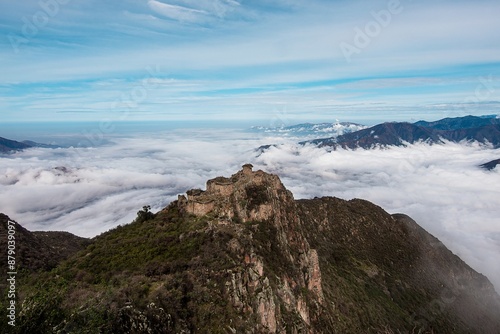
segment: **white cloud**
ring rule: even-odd
[[[195,86],[163,85],[149,95],[142,107],[147,112],[159,114],[163,105],[174,102],[176,107],[163,109],[165,119],[181,108],[187,118],[198,117],[193,110],[200,110],[199,105],[192,105],[195,99],[206,100],[208,95],[217,101],[212,109],[230,106],[223,114],[230,115],[235,107],[240,112],[257,109],[262,97],[252,93],[257,89],[279,92],[272,100],[295,106],[299,113],[337,111],[346,105],[359,104],[358,113],[379,113],[374,107],[367,108],[362,104],[384,103],[383,109],[416,112],[421,104],[456,104],[474,96],[481,79],[495,73],[500,54],[498,44],[492,43],[500,26],[496,16],[500,7],[496,2],[481,1],[477,3],[456,2],[402,1],[403,10],[348,63],[339,48],[341,41],[353,43],[356,27],[362,28],[374,19],[371,12],[387,9],[387,1],[353,2],[335,2],[313,1],[306,4],[295,1],[237,3],[230,1],[171,0],[167,2],[150,1],[122,1],[119,7],[97,7],[100,3],[71,3],[18,54],[13,53],[9,44],[0,51],[1,66],[0,88],[8,89],[1,103],[8,109],[7,119],[44,118],[58,119],[59,114],[46,115],[47,110],[80,110],[82,105],[102,115],[109,111],[106,104],[117,95],[130,93],[137,80],[150,77],[144,67],[160,67],[157,79],[175,78],[199,84]],[[499,85],[498,78],[494,77],[484,102],[498,100]],[[88,82],[105,81],[128,78],[117,85],[94,89]],[[21,15],[13,15],[14,22],[7,25],[19,33],[22,26]],[[475,104],[471,114],[480,109],[488,114],[494,107]],[[36,12],[37,4],[33,3],[26,14]],[[39,92],[39,88],[53,87],[45,92]],[[66,115],[75,119],[84,118],[79,115]],[[231,94],[234,100],[226,102]],[[203,24],[178,24],[182,22]]]
[[[0,160],[0,210],[31,230],[65,230],[84,236],[93,236],[114,226],[130,222],[143,205],[152,205],[154,210],[159,210],[188,189],[205,186],[206,180],[221,175],[228,176],[238,170],[243,163],[251,162],[256,167],[279,175],[287,188],[291,190],[296,198],[309,198],[328,195],[348,199],[357,197],[369,200],[392,213],[401,212],[409,215],[475,269],[489,277],[500,291],[500,267],[497,262],[500,251],[500,209],[498,205],[500,177],[500,168],[489,172],[476,167],[480,164],[500,157],[500,150],[484,148],[478,146],[453,144],[428,146],[420,144],[404,148],[329,152],[312,146],[298,146],[293,144],[298,138],[264,137],[268,135],[221,129],[153,130],[149,132],[143,127],[143,133],[123,138],[118,133],[108,139],[116,143],[90,149],[28,150]],[[286,144],[271,149],[258,157],[254,149],[260,145],[280,142]],[[66,166],[68,171],[54,168],[59,166]]]
[[[183,22],[196,22],[202,19],[207,12],[200,10],[185,7],[181,6],[163,3],[155,0],[149,0],[148,3],[149,7],[154,11],[159,14],[166,17]]]

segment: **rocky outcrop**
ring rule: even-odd
[[[317,309],[324,299],[317,251],[311,248],[308,242],[298,229],[301,224],[295,214],[296,206],[293,196],[283,185],[278,176],[259,171],[252,171],[253,166],[247,163],[240,171],[228,178],[220,177],[207,181],[206,190],[193,189],[187,192],[187,199],[184,195],[179,196],[178,205],[180,210],[199,217],[207,215],[215,217],[218,224],[251,223],[263,222],[275,232],[277,247],[282,253],[286,266],[298,275],[293,275],[287,270],[273,273],[276,286],[270,286],[269,270],[267,270],[262,257],[256,254],[254,250],[244,255],[245,269],[231,274],[231,281],[226,283],[234,306],[245,313],[256,314],[262,329],[271,333],[281,332],[285,329],[278,304],[285,304],[287,312],[299,315],[305,327],[310,325],[310,309]],[[232,248],[243,248],[235,238],[232,242]],[[302,294],[308,292],[308,299]],[[316,304],[312,308],[311,303]]]
[[[281,219],[281,208],[293,202],[293,195],[285,189],[279,178],[275,175],[268,174],[262,171],[252,172],[252,165],[248,164],[243,166],[243,169],[229,178],[220,177],[207,181],[206,188],[206,192],[199,189],[188,190],[187,197],[179,195],[179,204],[180,208],[190,214],[200,216],[211,214],[217,217],[221,220],[237,220],[242,222],[257,221],[263,221],[271,219]]]

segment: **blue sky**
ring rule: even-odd
[[[432,119],[469,114],[499,114],[500,98],[500,5],[499,1],[423,0],[358,1],[292,0],[264,1],[223,0],[162,0],[88,1],[66,0],[16,1],[0,0],[0,119],[5,122],[30,120],[34,121],[221,120],[251,120],[292,122],[323,120],[403,120]]]

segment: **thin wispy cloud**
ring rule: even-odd
[[[204,16],[208,14],[206,11],[165,3],[159,1],[153,0],[149,0],[148,5],[154,12],[171,19],[177,20],[181,22],[197,22],[203,20]]]
[[[52,87],[56,98],[61,90],[72,89],[74,95],[67,97],[68,109],[74,109],[86,101],[80,98],[87,96],[98,114],[107,112],[99,102],[109,101],[108,94],[97,96],[90,86],[81,84],[82,80],[93,82],[121,79],[130,82],[144,78],[146,67],[158,67],[163,70],[154,77],[159,80],[174,79],[203,84],[184,101],[186,110],[197,100],[210,97],[232,106],[234,112],[226,111],[227,116],[260,108],[254,92],[290,92],[287,98],[275,93],[274,103],[294,103],[293,94],[304,88],[322,109],[313,109],[316,119],[327,113],[326,117],[349,104],[370,105],[384,101],[387,110],[403,109],[417,115],[422,104],[453,105],[474,97],[482,78],[495,77],[488,88],[489,94],[480,94],[479,101],[483,103],[499,100],[500,84],[496,76],[500,62],[500,50],[496,34],[500,27],[496,15],[500,10],[500,4],[495,1],[463,2],[449,1],[400,1],[397,7],[391,9],[385,1],[366,1],[336,2],[317,0],[305,3],[297,1],[256,2],[178,0],[180,1],[150,1],[123,1],[112,6],[96,1],[82,3],[69,2],[48,13],[35,1],[8,4],[0,14],[0,33],[6,37],[0,40],[1,73],[0,88],[8,87],[10,96],[29,95],[41,87]],[[31,109],[7,100],[5,109],[13,112],[8,119],[19,120],[37,116]],[[147,100],[145,107],[162,119],[169,119],[173,111],[167,108],[161,115],[153,107],[163,101],[153,93]],[[343,42],[357,49],[347,59],[341,48]],[[34,15],[39,12],[48,17],[38,27]],[[359,108],[353,112],[360,116],[379,111]],[[479,104],[468,112],[481,115],[486,107]],[[388,80],[404,82],[404,87],[388,84]],[[208,108],[204,111],[208,118],[218,108]],[[117,85],[118,93],[126,93],[129,88]],[[190,119],[200,117],[187,111],[184,118]],[[231,100],[241,99],[246,104],[232,105]],[[299,112],[310,113],[312,108],[305,106]],[[329,95],[323,94],[325,87],[331,90]],[[43,104],[43,100],[33,100],[34,104]]]

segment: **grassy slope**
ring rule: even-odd
[[[166,209],[147,220],[140,219],[128,225],[116,228],[95,238],[91,245],[51,271],[31,273],[20,277],[20,300],[23,304],[16,330],[20,333],[76,332],[81,333],[99,333],[144,332],[148,328],[154,333],[174,332],[227,333],[230,326],[239,333],[255,327],[256,320],[252,314],[244,313],[234,307],[228,295],[227,285],[233,274],[241,271],[244,266],[243,255],[252,249],[264,259],[264,270],[273,288],[280,284],[275,277],[284,272],[290,275],[301,275],[277,246],[278,230],[266,222],[213,224],[214,216],[196,217],[179,214],[175,201]],[[318,333],[391,333],[390,328],[410,332],[419,326],[427,332],[452,333],[470,332],[463,323],[443,309],[432,309],[433,301],[440,299],[439,281],[433,279],[423,285],[417,282],[413,267],[419,263],[423,254],[407,227],[371,203],[357,200],[347,202],[338,199],[328,198],[298,202],[298,214],[301,218],[300,230],[319,254],[326,304],[312,310],[312,325]],[[279,297],[274,299],[281,312],[281,321],[288,323],[300,323],[297,314],[288,313]],[[238,251],[228,246],[234,239],[246,251]],[[306,291],[302,291],[306,299],[311,298]]]

